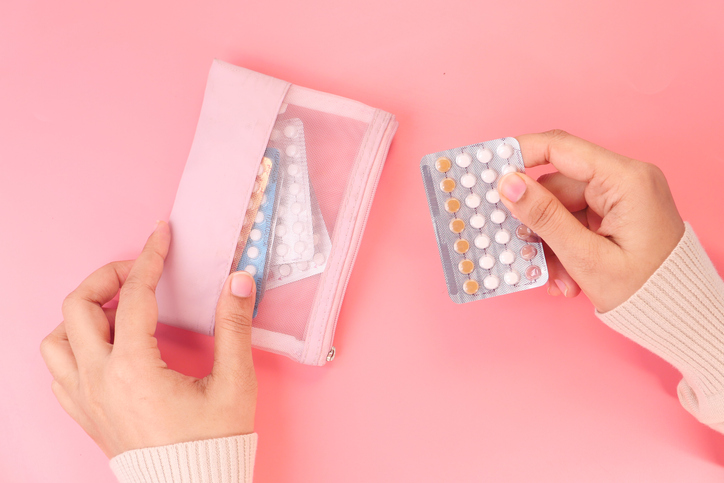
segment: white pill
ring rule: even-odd
[[[515,260],[515,254],[512,250],[508,249],[507,249],[500,253],[499,258],[500,262],[505,265],[509,265],[513,263]]]
[[[297,269],[298,269],[301,271],[306,271],[309,267],[309,265],[307,261],[302,261],[304,262],[298,262],[296,265]]]
[[[301,190],[301,185],[297,183],[292,183],[289,187],[289,192],[290,194],[295,196],[299,194]]]
[[[479,266],[484,269],[488,270],[492,268],[495,264],[495,260],[492,255],[488,254],[486,254],[479,259]]]
[[[504,274],[504,280],[506,284],[513,286],[513,285],[517,285],[520,281],[520,275],[517,271],[513,270],[509,271]]]
[[[287,169],[287,173],[291,176],[295,176],[299,174],[300,170],[299,166],[296,164],[290,164]]]
[[[247,248],[247,256],[252,259],[256,259],[259,255],[260,253],[258,248],[254,246]]]
[[[255,223],[259,224],[264,222],[265,217],[264,212],[258,211],[256,216],[255,219]]]
[[[256,182],[255,180],[253,188],[253,192],[258,192],[260,189],[260,184],[257,180]]]
[[[290,145],[286,147],[285,152],[287,156],[292,157],[297,157],[299,153],[299,151],[296,145]]]
[[[278,216],[280,217],[284,217],[286,214],[287,210],[285,206],[280,206],[277,208]]]
[[[492,169],[485,169],[481,174],[481,179],[486,183],[493,183],[497,177],[497,172]]]
[[[482,228],[485,224],[485,218],[483,215],[479,214],[474,214],[470,219],[470,225],[474,228],[478,229]]]
[[[313,236],[313,241],[314,245],[318,245],[321,240],[321,238],[319,234],[315,233]]]
[[[282,133],[278,130],[274,129],[271,133],[270,138],[270,140],[274,141],[278,140],[281,134]]]
[[[281,276],[285,277],[290,275],[292,270],[291,266],[287,264],[284,264],[279,267],[279,272]]]
[[[296,202],[292,204],[290,208],[292,213],[294,214],[298,214],[302,211],[302,207],[301,203],[298,203]]]
[[[467,173],[461,177],[460,182],[463,187],[467,188],[471,188],[475,185],[476,181],[476,176],[471,173]]]
[[[257,175],[260,176],[264,173],[264,165],[260,163]]]
[[[500,282],[499,278],[495,275],[490,274],[492,275],[488,275],[483,281],[483,284],[486,289],[490,290],[494,290],[498,288],[500,284]]]
[[[491,213],[490,218],[493,223],[500,224],[504,222],[506,218],[506,214],[502,210],[496,209]]]
[[[294,223],[292,227],[292,231],[296,234],[300,234],[303,230],[304,226],[304,224],[298,221]]]
[[[306,245],[304,242],[300,241],[299,241],[295,244],[294,249],[294,251],[299,254],[301,254],[306,249]]]
[[[313,262],[319,266],[320,266],[325,263],[325,257],[323,253],[316,253],[313,257]]]
[[[244,270],[245,271],[251,275],[252,277],[256,275],[257,271],[257,268],[253,265],[250,264],[245,267]]]
[[[474,239],[474,243],[477,248],[481,249],[485,249],[489,247],[491,242],[489,236],[488,236],[484,234],[480,234]]]
[[[481,197],[474,193],[470,193],[465,199],[465,204],[470,208],[477,208],[481,203]]]
[[[500,200],[499,194],[497,190],[496,189],[492,189],[488,191],[487,191],[485,196],[487,201],[492,204],[498,203]]]
[[[493,153],[489,148],[485,147],[484,148],[480,148],[477,150],[476,157],[481,163],[485,163],[486,164],[490,162],[493,158]]]
[[[472,157],[470,154],[466,153],[461,153],[456,156],[455,161],[458,166],[463,168],[467,168],[472,162]]]
[[[495,233],[495,239],[496,243],[503,245],[504,245],[510,242],[511,236],[511,235],[509,231],[505,229],[501,229]]]
[[[297,134],[297,130],[296,126],[293,125],[289,125],[284,128],[284,135],[289,138],[293,138]]]
[[[265,193],[262,198],[261,203],[263,205],[267,203],[268,199],[267,195],[265,194],[267,193]]]
[[[519,171],[518,170],[517,167],[513,165],[509,165],[509,164],[503,167],[501,171],[503,173],[501,174],[506,174]]]
[[[261,230],[257,229],[252,229],[249,235],[249,238],[254,241],[258,241],[262,238],[262,234]]]
[[[288,252],[289,248],[287,245],[283,244],[279,244],[276,248],[276,252],[278,256],[284,257]]]
[[[280,225],[276,227],[276,235],[282,237],[286,235],[287,230],[286,226],[282,225]]]
[[[513,154],[514,153],[514,149],[510,144],[504,143],[498,146],[496,151],[498,155],[502,158],[506,159],[510,158]]]

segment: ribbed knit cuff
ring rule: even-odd
[[[205,440],[127,451],[111,459],[110,466],[120,483],[239,483],[252,481],[257,440],[257,433],[252,434]]]
[[[663,358],[679,369],[684,377],[678,388],[681,404],[698,419],[724,433],[724,283],[699,242],[690,225],[686,223],[685,233],[671,254],[639,290],[625,302],[609,312],[596,314],[604,323]]]

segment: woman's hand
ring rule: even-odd
[[[62,309],[64,320],[41,344],[42,355],[53,377],[52,390],[63,408],[95,441],[109,458],[129,450],[253,432],[257,387],[251,352],[251,324],[255,289],[253,279],[243,271],[232,274],[225,283],[216,310],[214,363],[212,373],[200,380],[168,369],[161,357],[154,335],[157,323],[156,287],[162,272],[170,241],[170,231],[166,223],[160,221],[137,260],[110,263],[96,271],[65,299]],[[120,291],[118,309],[103,308]]]
[[[540,235],[550,249],[546,251],[550,279],[549,294],[574,297],[582,290],[600,312],[609,311],[624,302],[640,288],[670,254],[684,234],[684,224],[677,210],[666,180],[661,170],[653,165],[628,158],[561,131],[552,131],[541,134],[530,134],[518,137],[526,168],[550,163],[558,169],[557,173],[544,175],[536,182],[524,174],[512,173],[501,178],[498,188],[502,201],[517,218]]]

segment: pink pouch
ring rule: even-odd
[[[211,68],[196,133],[169,220],[172,233],[172,243],[157,291],[159,322],[210,335],[214,333],[214,315],[221,288],[229,274],[241,228],[258,169],[276,122],[290,120],[303,123],[309,179],[331,241],[331,248],[322,273],[266,290],[253,323],[252,341],[255,347],[287,356],[304,364],[322,365],[334,357],[333,336],[344,293],[356,255],[377,184],[397,123],[393,115],[351,100],[293,85],[287,82],[216,60]]]

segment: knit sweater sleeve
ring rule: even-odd
[[[252,434],[182,443],[127,451],[111,459],[110,466],[120,483],[251,483],[252,481],[257,441],[257,433]]]
[[[687,222],[685,233],[671,254],[642,287],[624,303],[609,312],[595,314],[607,325],[660,356],[674,366],[682,373],[683,379],[678,386],[678,393],[681,404],[701,422],[724,434],[724,284],[690,226]]]

